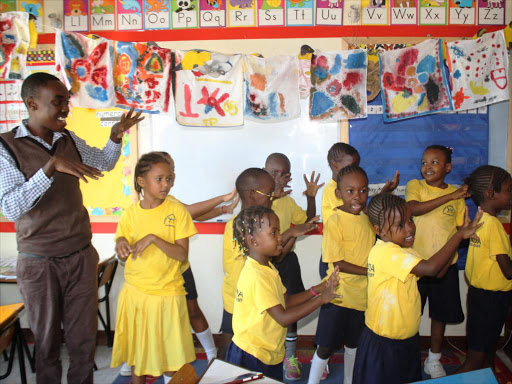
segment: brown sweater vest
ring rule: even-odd
[[[51,186],[25,215],[20,218],[15,224],[17,236],[18,251],[46,257],[60,257],[68,255],[83,248],[90,243],[92,236],[88,213],[83,204],[78,177],[59,172],[55,172],[53,181]],[[19,169],[28,180],[49,161],[51,157],[55,154],[81,162],[81,157],[72,138],[68,132],[61,138],[55,142],[53,148],[49,150],[32,138],[26,137],[15,139],[16,129],[0,135],[0,140],[16,162]]]

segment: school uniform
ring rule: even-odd
[[[238,279],[247,258],[237,244],[235,243],[233,233],[233,223],[235,216],[226,223],[223,241],[223,260],[224,278],[222,286],[223,312],[221,327],[220,331],[223,333],[233,334],[232,321],[236,290]]]
[[[97,327],[97,271],[98,255],[91,243],[92,236],[88,213],[83,204],[78,178],[61,172],[55,172],[51,178],[47,177],[42,169],[53,155],[59,155],[105,171],[111,170],[119,158],[121,146],[109,140],[103,150],[91,147],[73,133],[66,130],[53,133],[53,142],[49,144],[39,137],[31,134],[25,119],[20,126],[0,136],[0,207],[5,217],[15,222],[18,248],[17,280],[24,302],[30,327],[34,335],[36,348],[36,383],[60,383],[62,372],[60,360],[61,323],[64,328],[71,363],[67,374],[69,383],[92,383]]]
[[[364,312],[367,307],[367,292],[368,280],[367,276],[339,272],[340,281],[336,293],[343,297],[333,299],[330,303],[321,306],[315,339],[317,346],[326,347],[336,350],[343,344],[350,348],[357,348],[358,341],[364,326]],[[375,232],[367,216],[363,213],[356,215],[337,209],[324,226],[324,233],[322,243],[322,257],[324,262],[328,263],[329,267],[327,275],[330,276],[334,271],[334,262],[345,261],[361,267],[367,268],[368,256],[375,242]]]
[[[464,198],[450,201],[427,213],[413,217],[416,227],[416,233],[413,248],[426,260],[430,259],[434,254],[438,252],[457,231],[457,227],[463,226],[466,208]],[[461,323],[464,319],[460,298],[459,283],[459,277],[457,265],[458,255],[456,251],[452,263],[447,272],[442,278],[430,277],[422,277],[418,282],[418,287],[422,300],[422,312],[428,297],[429,303],[429,316],[433,319],[445,323]],[[414,200],[421,202],[429,201],[456,191],[456,187],[449,185],[444,189],[439,188],[428,185],[426,181],[413,179],[407,184],[405,195],[406,201]]]
[[[496,256],[502,254],[512,258],[512,254],[510,242],[501,222],[495,217],[485,212],[480,220],[485,223],[476,232],[480,240],[478,241],[471,239],[467,257],[465,273],[470,285],[468,292],[467,337],[468,348],[479,352],[494,353],[498,339],[506,319],[512,291],[512,280],[507,280],[499,267]]]
[[[419,329],[421,313],[421,300],[417,285],[418,276],[411,274],[411,270],[422,260],[421,256],[411,248],[402,248],[394,243],[377,240],[368,257],[368,307],[365,313],[365,326],[359,341],[354,369],[353,384],[376,383],[388,384],[412,382],[421,380],[421,363],[419,339]]]
[[[131,256],[127,259],[125,267],[125,281],[119,296],[117,308],[116,327],[111,366],[115,367],[125,362],[130,366],[135,366],[135,374],[139,376],[144,375],[160,376],[164,371],[176,371],[184,364],[195,360],[195,355],[185,296],[184,282],[181,271],[182,263],[168,256],[155,244],[151,244],[134,261]],[[153,234],[166,241],[173,244],[178,240],[193,236],[197,232],[189,213],[181,203],[167,199],[160,205],[151,209],[143,209],[138,202],[127,209],[121,217],[116,234],[116,239],[123,236],[131,245],[149,234]]]
[[[279,262],[274,262],[274,266],[278,271],[282,281],[289,295],[299,293],[305,290],[302,279],[300,266],[297,255],[293,250],[294,246],[291,251]],[[272,204],[272,209],[278,217],[280,221],[280,232],[282,234],[291,227],[291,224],[295,225],[304,224],[307,220],[307,215],[305,211],[297,205],[294,199],[287,195],[273,201]]]
[[[238,280],[233,317],[233,327],[234,335],[226,356],[227,361],[244,367],[248,369],[256,369],[270,377],[281,380],[283,375],[282,365],[285,354],[284,344],[287,330],[269,315],[267,310],[277,305],[285,306],[284,296],[286,289],[282,283],[278,272],[270,262],[268,266],[261,265],[255,260],[249,257],[246,262]]]

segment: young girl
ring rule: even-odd
[[[318,347],[312,361],[309,383],[319,383],[331,355],[344,344],[345,348],[344,357],[344,384],[352,384],[352,374],[355,360],[358,341],[364,326],[364,312],[367,307],[367,269],[368,255],[375,242],[375,232],[368,218],[363,212],[368,196],[368,179],[365,171],[358,166],[347,166],[338,173],[338,186],[335,192],[337,197],[343,200],[344,204],[336,209],[325,225],[322,247],[323,260],[329,263],[328,275],[333,273],[335,266],[339,268],[340,283],[336,292],[344,298],[335,299],[321,307],[318,322],[315,341]]]
[[[368,307],[365,313],[365,325],[359,341],[354,370],[354,384],[367,383],[379,383],[388,384],[412,382],[422,380],[419,338],[418,332],[421,314],[421,301],[416,282],[420,276],[439,276],[449,265],[461,240],[473,236],[483,212],[479,209],[474,222],[470,222],[466,212],[464,224],[437,253],[427,260],[423,259],[412,247],[416,230],[409,208],[404,200],[397,196],[389,194],[378,194],[369,202],[368,215],[373,226],[380,238],[370,252],[368,259]]]
[[[405,198],[411,211],[417,229],[417,233],[412,248],[423,257],[429,257],[438,251],[457,230],[464,223],[465,205],[464,199],[467,195],[468,186],[464,185],[459,189],[446,183],[444,178],[452,171],[452,149],[439,145],[431,145],[425,149],[421,163],[421,172],[423,180],[412,179],[406,186]],[[464,320],[459,291],[459,275],[457,265],[457,252],[444,277],[440,278],[423,277],[418,282],[418,288],[421,296],[422,310],[428,297],[429,305],[429,313],[431,320],[431,346],[424,367],[425,373],[434,378],[447,376],[440,361],[442,344],[447,323],[459,323]]]
[[[280,256],[282,250],[279,220],[277,216],[271,209],[260,206],[253,206],[243,210],[235,219],[233,225],[234,236],[238,245],[248,257],[238,279],[233,316],[233,326],[234,336],[228,348],[226,359],[228,362],[261,372],[268,376],[282,381],[285,350],[284,345],[286,334],[286,327],[309,314],[322,305],[337,297],[336,290],[339,278],[337,269],[327,281],[295,295],[288,296],[277,271],[270,261],[272,257]]]
[[[195,356],[185,297],[186,293],[180,267],[188,258],[189,237],[197,233],[191,217],[182,204],[166,199],[175,176],[168,160],[159,153],[147,153],[140,158],[135,169],[135,190],[142,195],[142,200],[128,208],[121,217],[116,234],[116,253],[126,261],[125,272],[125,282],[119,296],[117,313],[116,328],[111,364],[113,368],[125,362],[132,367],[132,384],[145,383],[145,375],[160,376],[164,372],[164,382],[168,382],[174,371],[178,370],[183,364],[193,361]]]
[[[498,167],[487,165],[476,169],[465,181],[475,202],[480,205],[484,213],[482,217],[483,226],[477,231],[480,241],[471,240],[468,252],[465,273],[470,285],[467,297],[467,345],[468,349],[465,362],[456,373],[479,369],[487,366],[493,367],[496,344],[504,324],[506,318],[511,297],[512,283],[512,256],[510,240],[505,231],[502,224],[496,217],[502,210],[510,210],[512,206],[512,180],[509,173]]]

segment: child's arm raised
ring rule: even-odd
[[[459,199],[464,198],[470,197],[470,194],[468,192],[468,185],[464,185],[453,192],[448,194],[428,201],[422,202],[415,200],[411,200],[407,202],[413,216],[417,216],[425,214],[433,210],[450,201]]]
[[[304,180],[306,184],[306,189],[303,193],[307,198],[307,208],[306,212],[307,216],[306,222],[316,216],[316,202],[315,200],[318,190],[326,184],[324,183],[319,185],[318,183],[320,176],[320,172],[315,179],[315,171],[313,171],[309,181],[305,173],[304,176]]]
[[[469,221],[468,210],[466,206],[465,219],[464,224],[448,241],[441,249],[428,260],[421,260],[411,271],[411,273],[420,276],[442,277],[446,271],[457,249],[459,244],[464,239],[471,238],[478,238],[475,233],[477,229],[483,225],[483,223],[478,224],[483,214],[482,210],[480,207],[473,221]]]
[[[134,260],[141,255],[144,250],[151,244],[155,244],[159,248],[169,257],[181,262],[187,261],[188,256],[189,242],[188,238],[179,239],[173,244],[166,241],[153,234],[149,234],[144,237],[135,243],[132,248],[132,257]]]
[[[217,205],[231,200],[235,197],[236,193],[236,189],[233,189],[233,191],[227,194],[218,196],[207,200],[188,205],[184,204],[187,210],[190,214],[193,219],[201,221],[210,219],[218,216],[224,213],[220,206],[217,210]],[[235,200],[237,204],[239,200]]]
[[[282,259],[281,258],[287,255],[293,247],[298,237],[303,235],[313,230],[318,228],[318,226],[315,222],[319,220],[319,216],[316,216],[304,223],[305,224],[296,225],[292,227],[285,231],[282,235],[282,242],[283,248],[280,256],[276,258],[278,262]]]
[[[384,186],[380,192],[378,193],[390,193],[398,186],[399,182],[400,174],[398,170],[397,169],[391,181],[387,180],[386,181]]]

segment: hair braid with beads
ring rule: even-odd
[[[485,199],[485,192],[491,189],[495,192],[501,192],[501,186],[505,180],[512,176],[505,170],[499,167],[488,165],[484,165],[475,169],[463,182],[468,185],[468,191],[477,205],[481,205]]]
[[[270,214],[274,212],[269,208],[261,206],[252,206],[241,211],[235,218],[233,222],[233,233],[235,248],[238,247],[245,255],[249,255],[249,248],[246,239],[247,235],[252,236],[257,228],[261,231],[264,218],[266,215],[270,226]]]
[[[143,176],[150,171],[153,165],[159,163],[165,163],[170,165],[169,159],[161,152],[150,152],[141,156],[138,161],[135,168],[134,175],[134,188],[139,195],[142,191],[141,186],[137,183],[137,178]]]
[[[397,214],[399,214],[401,219],[400,225],[406,224],[405,223],[406,204],[405,200],[395,195],[388,193],[382,193],[374,196],[368,205],[368,216],[372,225],[378,225],[381,231],[384,227],[386,221],[389,229],[391,227]]]

